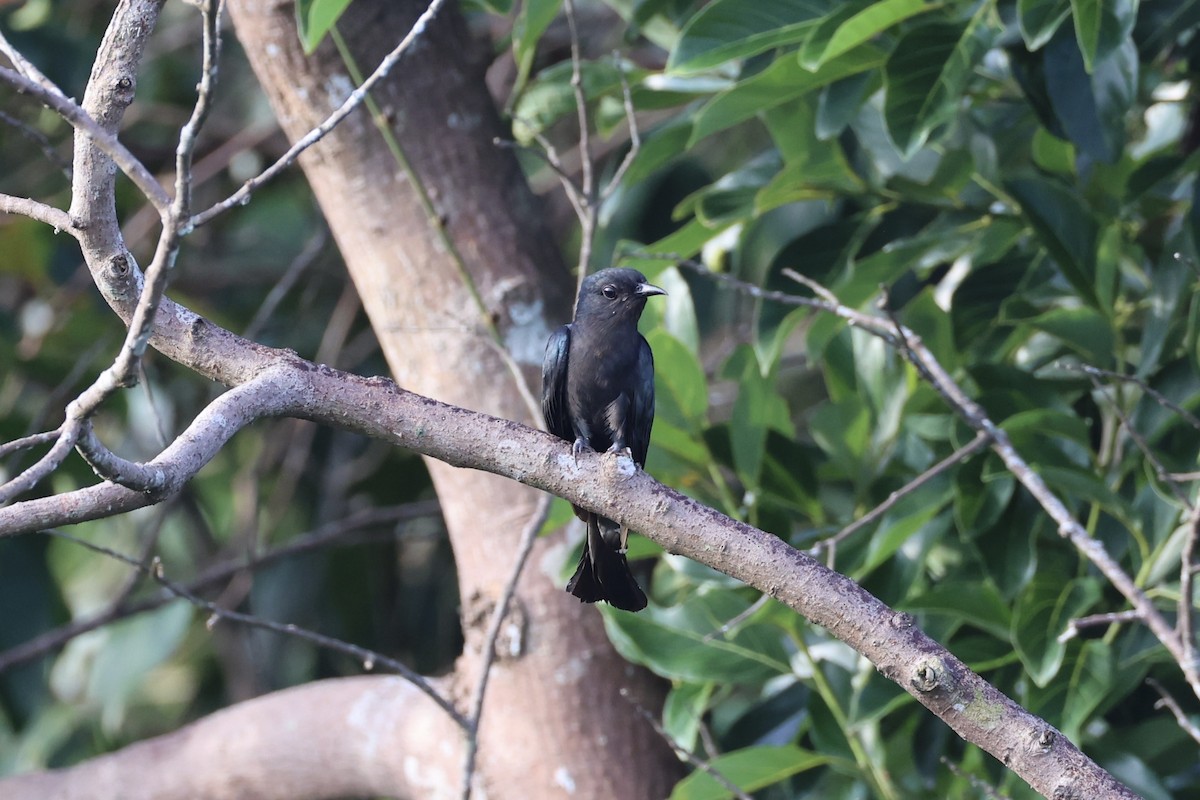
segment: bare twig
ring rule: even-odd
[[[164,485],[165,477],[119,459],[102,447],[91,431],[89,419],[109,395],[136,382],[141,359],[152,335],[155,319],[177,256],[182,228],[190,209],[190,170],[196,135],[210,108],[219,44],[219,0],[205,0],[202,10],[204,17],[204,57],[203,72],[192,117],[182,130],[177,151],[176,197],[163,209],[158,201],[166,196],[165,191],[115,139],[78,106],[58,93],[52,92],[14,72],[0,67],[0,78],[14,84],[20,92],[28,90],[86,134],[137,183],[140,175],[157,190],[157,194],[147,185],[137,184],[163,214],[164,222],[153,260],[148,268],[124,342],[114,362],[67,407],[59,441],[39,462],[0,489],[0,506],[28,490],[56,470],[72,447],[77,447],[98,473],[141,491],[155,492]]]
[[[1178,604],[1177,626],[1182,645],[1184,660],[1195,668],[1200,668],[1197,663],[1196,636],[1193,613],[1195,600],[1193,591],[1196,562],[1196,552],[1197,542],[1200,537],[1200,502],[1193,507],[1188,520],[1184,543],[1181,553],[1180,578],[1180,596]]]
[[[80,133],[96,144],[139,189],[161,214],[165,214],[170,204],[170,199],[166,192],[145,166],[112,134],[105,130],[78,105],[64,96],[61,92],[49,90],[36,81],[5,67],[0,67],[0,81],[7,83],[19,93],[30,95],[60,115]]]
[[[754,800],[751,796],[742,790],[707,761],[676,742],[659,722],[655,716],[634,700],[626,688],[622,688],[620,692],[623,697],[632,704],[639,714],[663,739],[676,753],[680,758],[686,761],[694,767],[703,771],[711,777],[727,791],[740,800]]]
[[[98,476],[136,491],[153,493],[161,489],[166,483],[166,473],[160,468],[150,467],[118,457],[103,445],[95,434],[90,419],[82,422],[81,431],[76,447],[80,454]]]
[[[57,468],[71,451],[80,432],[79,426],[64,426],[55,432],[57,436],[52,447],[32,465],[4,484],[0,484],[0,508],[31,489],[43,480]]]
[[[982,432],[978,432],[972,441],[959,448],[944,459],[923,472],[904,486],[890,494],[885,500],[870,511],[832,536],[817,543],[812,549],[814,556],[824,550],[831,550],[839,543],[857,531],[877,520],[901,500],[943,472],[964,461],[990,443],[990,437]]]
[[[398,44],[380,63],[372,74],[364,80],[328,118],[290,147],[288,151],[262,173],[248,181],[231,196],[191,218],[189,230],[205,224],[226,211],[248,202],[253,192],[293,164],[299,155],[321,139],[366,100],[371,89],[387,76],[400,59],[422,33],[447,0],[433,0]]]
[[[0,194],[0,213],[12,214],[25,216],[50,226],[57,232],[65,231],[73,236],[77,236],[67,212],[49,205],[31,199],[4,194]]]
[[[478,743],[478,738],[487,686],[496,654],[496,644],[506,618],[507,612],[524,567],[537,536],[549,513],[553,496],[542,493],[532,515],[521,533],[509,578],[503,589],[490,618],[484,641],[479,673],[468,711],[461,785],[461,800],[470,800]]]
[[[218,621],[227,620],[304,640],[323,648],[342,653],[356,659],[368,672],[380,666],[396,673],[411,683],[429,697],[459,725],[466,729],[468,722],[455,707],[421,676],[399,661],[371,650],[291,624],[279,623],[252,615],[225,609],[190,592],[186,587],[166,578],[161,560],[155,558],[148,567],[136,559],[111,549],[56,530],[46,530],[47,534],[73,542],[93,551],[122,562],[144,573],[169,592],[210,613],[210,617],[206,624],[211,629]]]
[[[1119,399],[1115,397],[1110,400],[1111,406],[1125,430],[1149,464],[1153,467],[1156,475],[1169,489],[1182,506],[1190,511],[1192,507],[1191,501],[1173,475],[1167,470],[1120,405]],[[1098,394],[1105,394],[1104,387],[1098,376],[1103,374],[1102,371],[1091,368],[1084,369]]]
[[[51,81],[32,63],[25,58],[8,40],[0,30],[0,52],[7,56],[19,73],[26,78],[35,83],[47,92],[66,99],[65,95],[58,86]]]
[[[991,800],[1007,800],[1007,796],[1002,794],[993,786],[981,778],[966,771],[944,756],[940,756],[940,761],[944,765],[955,775],[968,781],[972,786],[980,791]]]
[[[1076,636],[1085,628],[1135,622],[1142,622],[1142,617],[1140,612],[1132,610],[1096,614],[1069,620],[1066,629],[1058,635],[1057,639],[1060,643],[1068,641]]]
[[[622,90],[623,106],[630,136],[630,147],[611,179],[604,188],[599,197],[599,203],[602,204],[613,195],[630,167],[635,160],[640,150],[640,136],[632,96],[632,92],[620,60],[619,53],[613,52],[613,59],[619,75]]]
[[[174,442],[155,458],[141,466],[164,469],[165,479],[157,494],[133,491],[131,495],[114,490],[114,484],[103,484],[62,494],[54,498],[41,498],[24,504],[25,512],[17,509],[5,513],[4,503],[31,487],[51,472],[70,450],[83,432],[83,422],[69,413],[68,417],[78,423],[60,433],[51,450],[31,467],[0,488],[0,537],[59,524],[66,524],[115,514],[152,504],[172,495],[218,452],[235,433],[253,420],[280,413],[284,406],[283,397],[271,388],[284,375],[278,370],[270,370],[222,394],[206,407]],[[50,509],[44,507],[48,504],[57,506],[52,523],[42,515]],[[44,508],[31,515],[29,508]]]
[[[591,156],[589,120],[586,95],[582,77],[582,58],[573,0],[564,0],[563,6],[569,30],[572,71],[571,84],[575,100],[578,122],[581,177],[579,191],[583,212],[580,216],[581,236],[576,293],[580,288],[589,271],[598,213]]]
[[[1159,693],[1160,699],[1156,704],[1156,708],[1166,707],[1170,710],[1180,727],[1195,741],[1200,745],[1200,728],[1188,718],[1179,704],[1155,678],[1147,678],[1146,682]]]
[[[719,637],[723,637],[746,621],[761,609],[773,598],[768,594],[762,594],[749,606],[713,631],[705,635],[702,641],[706,643]]]
[[[881,320],[830,300],[833,296],[824,290],[817,291],[818,296],[826,299],[810,299],[759,290],[751,294],[793,305],[803,305],[833,314],[897,347],[905,358],[959,416],[975,430],[988,436],[992,447],[1006,467],[1034,498],[1056,524],[1060,535],[1070,540],[1081,555],[1100,571],[1131,605],[1132,609],[1179,664],[1190,687],[1200,698],[1200,665],[1187,660],[1180,636],[1137,584],[1111,556],[1100,541],[1090,535],[1058,496],[1052,492],[1041,477],[1016,450],[1006,432],[995,423],[978,403],[970,399],[925,346],[918,335],[895,320]],[[700,265],[685,262],[680,264],[742,289],[743,282],[709,272]],[[805,277],[804,283],[811,288],[819,285]]]
[[[245,330],[243,334],[247,339],[256,339],[258,335],[283,299],[324,248],[329,238],[328,230],[323,224],[306,243],[299,254],[292,261],[281,276],[274,284]]]
[[[190,118],[181,130],[176,150],[176,172],[175,195],[172,215],[175,220],[186,221],[191,213],[192,189],[192,164],[198,134],[211,109],[217,77],[221,42],[220,31],[220,19],[223,8],[223,0],[201,0],[199,5],[202,16],[202,66],[201,79],[197,89],[197,98]]]
[[[1101,377],[1116,381],[1131,383],[1135,385],[1161,405],[1176,414],[1194,428],[1200,431],[1200,419],[1178,404],[1172,401],[1160,392],[1149,385],[1143,380],[1137,377],[1095,367],[1085,364],[1077,367],[1090,376]]]
[[[70,163],[60,156],[51,140],[39,131],[17,118],[0,110],[0,121],[11,126],[28,139],[36,144],[41,150],[47,161],[55,165],[69,182],[72,178],[72,169]]]
[[[0,445],[0,459],[5,458],[17,452],[56,441],[61,433],[58,429],[29,435]]]
[[[366,509],[298,536],[285,544],[258,555],[226,561],[209,567],[184,585],[189,592],[198,593],[229,580],[239,573],[251,571],[289,557],[331,546],[349,546],[373,540],[372,536],[354,536],[361,530],[439,514],[441,506],[435,501],[420,501],[397,506]],[[159,594],[137,599],[117,597],[105,610],[47,631],[30,640],[0,653],[0,673],[37,658],[64,645],[76,637],[123,619],[160,608],[176,596],[163,589]],[[386,535],[390,539],[394,534],[389,531]]]

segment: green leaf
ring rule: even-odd
[[[1096,639],[1084,642],[1073,665],[1065,694],[1065,703],[1061,725],[1064,734],[1074,741],[1080,741],[1080,733],[1097,707],[1106,700],[1108,692],[1112,689],[1115,676],[1115,660],[1112,648],[1108,643]]]
[[[1021,34],[1029,51],[1036,51],[1048,42],[1071,11],[1069,0],[1018,0],[1018,20]]]
[[[864,185],[849,165],[839,142],[819,140],[816,135],[816,98],[804,97],[764,113],[764,120],[785,162],[785,166],[755,196],[755,211],[760,214],[777,207],[796,201],[864,191]]]
[[[1095,61],[1100,38],[1103,0],[1070,0],[1077,44],[1086,70],[1090,75]]]
[[[1089,364],[1099,367],[1108,367],[1113,363],[1115,348],[1115,335],[1109,320],[1093,308],[1087,307],[1053,309],[1029,321],[1030,325],[1054,336],[1076,352]]]
[[[754,684],[792,671],[779,629],[772,625],[750,622],[725,637],[708,638],[715,630],[747,609],[751,603],[733,590],[713,585],[704,585],[682,604],[664,607],[654,604],[638,614],[625,613],[604,609],[605,626],[614,645],[625,658],[644,665],[663,677],[685,681]]]
[[[703,369],[694,353],[684,344],[665,330],[657,329],[650,331],[646,336],[655,358],[656,395],[660,400],[668,394],[683,417],[675,423],[697,432],[704,426],[708,405],[708,390]]]
[[[903,610],[915,613],[931,613],[943,615],[965,622],[996,636],[1007,639],[1011,629],[1011,614],[1007,605],[992,583],[978,580],[966,581],[945,580],[926,591],[906,600],[902,606]]]
[[[1136,98],[1139,68],[1136,49],[1129,37],[1110,49],[1089,68],[1068,36],[1060,35],[1053,38],[1044,50],[1046,91],[1052,103],[1055,116],[1068,137],[1084,153],[1101,162],[1111,164],[1118,161],[1126,143],[1126,118]]]
[[[713,769],[744,792],[750,792],[776,783],[801,772],[829,763],[832,758],[791,745],[774,746],[760,745],[746,748],[722,755],[709,762]],[[734,795],[708,773],[702,770],[697,770],[677,784],[670,796],[670,800],[726,800]]]
[[[788,437],[795,435],[785,399],[777,391],[774,378],[774,364],[762,365],[756,352],[745,344],[734,350],[724,369],[725,374],[737,378],[739,389],[730,421],[733,463],[739,477],[748,488],[756,489],[759,483],[768,431],[774,430]]]
[[[884,0],[870,3],[839,24],[817,54],[817,43],[810,40],[805,47],[805,64],[811,69],[815,69],[831,59],[835,58],[872,39],[900,22],[938,7],[936,3],[928,3],[923,0]]]
[[[755,0],[715,0],[689,20],[668,60],[668,71],[687,73],[709,69],[730,60],[744,58],[783,45],[801,41],[820,18],[830,11],[830,0],[776,0],[766,3]]]
[[[804,69],[797,58],[790,56],[781,57],[759,73],[718,94],[696,112],[692,134],[688,143],[689,149],[704,138],[733,126],[760,113],[851,75],[875,69],[886,61],[886,53],[875,45],[865,44],[826,63],[814,73]]]
[[[902,37],[888,59],[884,69],[885,95],[884,113],[891,139],[906,160],[916,152],[936,129],[947,124],[957,115],[962,95],[977,64],[990,45],[993,35],[992,27],[984,21],[988,8],[986,3],[965,26],[943,21],[933,22],[914,28]]]
[[[556,64],[539,72],[535,79],[522,91],[513,111],[514,122],[513,129],[514,137],[523,142],[532,141],[536,135],[543,132],[555,122],[563,117],[577,114],[575,89],[572,85],[573,65],[568,61]],[[591,100],[608,92],[619,91],[621,84],[621,71],[609,58],[600,61],[586,62],[581,66],[581,80],[585,98]]]
[[[176,600],[159,609],[113,625],[106,630],[106,640],[92,666],[88,681],[87,692],[89,699],[101,707],[102,723],[106,730],[114,731],[119,728],[131,701],[141,688],[148,672],[166,660],[183,641],[194,614],[193,606],[182,600]]]
[[[947,481],[942,481],[940,486],[934,485],[933,490],[927,490],[913,496],[929,500],[922,503],[906,503],[884,516],[877,531],[872,535],[863,564],[857,569],[852,577],[860,581],[869,573],[892,558],[896,552],[918,534],[924,536],[947,529],[951,520],[949,515],[936,519],[939,513],[950,499]]]
[[[297,0],[295,8],[299,35],[305,53],[311,55],[350,4],[351,0]]]
[[[514,56],[519,72],[516,85],[523,86],[533,62],[537,45],[545,31],[558,13],[563,0],[523,0],[518,14],[513,23],[512,40]]]
[[[1092,578],[1080,578],[1064,583],[1060,575],[1038,574],[1018,598],[1012,616],[1011,634],[1015,649],[1035,684],[1044,688],[1055,678],[1062,664],[1066,645],[1056,639],[1065,629],[1069,620],[1082,616],[1099,601],[1101,594],[1099,581]]]
[[[681,683],[673,687],[668,694],[663,709],[663,726],[672,741],[687,750],[694,750],[699,732],[700,725],[713,693],[714,684],[710,682],[703,683]]]
[[[1020,204],[1022,212],[1067,279],[1085,301],[1094,306],[1098,303],[1095,287],[1095,257],[1098,231],[1096,222],[1075,193],[1069,191],[1056,182],[1039,177],[1028,177],[1008,181],[1004,187]]]

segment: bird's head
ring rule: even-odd
[[[628,320],[636,325],[648,297],[667,294],[664,290],[647,282],[646,277],[636,270],[627,268],[606,268],[586,277],[581,287],[576,310],[576,319],[583,317],[614,320],[619,319]]]

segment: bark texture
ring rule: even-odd
[[[456,7],[449,3],[374,96],[403,157],[399,159],[366,111],[356,112],[301,159],[399,385],[421,394],[504,418],[532,422],[531,413],[496,345],[493,330],[533,386],[548,332],[568,314],[571,282],[512,154],[493,145],[494,137],[506,135],[483,79],[483,64]],[[617,692],[625,685],[655,710],[662,697],[648,675],[632,675],[607,641],[597,611],[568,599],[548,575],[562,560],[553,541],[542,541],[534,551],[514,603],[513,623],[522,629],[522,655],[496,663],[483,716],[480,757],[489,797],[662,797],[678,774],[674,755]],[[484,624],[507,577],[516,541],[536,502],[536,493],[495,476],[457,469],[431,459],[428,463],[443,508],[457,563],[467,647],[456,672],[458,697],[465,697],[477,671]],[[296,140],[338,106],[355,85],[342,58],[328,42],[313,58],[301,53],[291,5],[259,0],[230,2],[237,33],[287,135]],[[368,73],[409,29],[426,4],[412,1],[360,0],[351,5],[338,24],[360,70]]]

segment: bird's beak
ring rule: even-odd
[[[640,283],[637,287],[635,291],[637,295],[645,297],[657,295],[667,295],[667,292],[663,289],[648,283]]]

